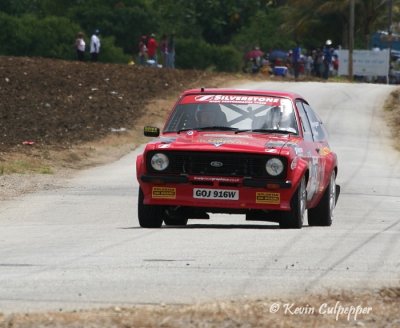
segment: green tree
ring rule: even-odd
[[[76,32],[80,27],[66,18],[60,17],[49,16],[44,19],[39,19],[32,15],[24,15],[19,17],[15,17],[0,13],[1,30],[0,39],[0,53],[6,55],[31,56],[38,56],[69,59],[76,55],[75,54],[73,45]]]
[[[16,16],[37,11],[37,1],[27,0],[1,0],[0,3],[0,11],[10,15]]]
[[[328,38],[333,40],[337,44],[348,46],[350,0],[288,0],[285,12],[285,20],[284,27],[296,37],[309,40],[322,44]],[[388,6],[389,2],[386,0],[355,0],[356,9],[355,30],[356,43],[363,47],[368,48],[370,40],[371,34],[378,29],[386,30],[388,25]],[[395,16],[400,12],[400,0],[392,0]]]
[[[267,12],[272,8],[278,6],[278,2],[270,0],[208,0],[198,1],[176,0],[167,0],[161,1],[155,0],[151,0],[152,5],[158,13],[162,23],[161,25],[165,32],[174,31],[179,35],[186,38],[199,37],[211,44],[229,44],[234,36],[246,25],[250,24],[255,14],[261,11]]]
[[[102,37],[113,36],[117,46],[121,47],[127,53],[131,54],[137,51],[136,47],[139,40],[140,35],[145,34],[149,34],[159,30],[157,15],[145,1],[138,0],[134,1],[109,1],[89,0],[79,5],[71,6],[68,12],[68,16],[73,20],[78,22],[87,33],[91,34],[95,29],[99,29]]]
[[[281,28],[283,22],[281,13],[279,8],[268,12],[258,11],[256,14],[248,25],[244,26],[233,38],[233,43],[237,49],[243,52],[249,51],[251,49],[255,46],[259,46],[262,50],[267,51],[271,49],[287,49],[294,45],[294,41],[291,37],[291,34],[287,33],[286,30]]]
[[[16,37],[16,32],[19,28],[17,19],[14,17],[4,13],[0,12],[0,55],[13,55],[16,48],[18,44],[18,41]]]

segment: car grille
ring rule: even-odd
[[[260,155],[237,153],[225,153],[217,152],[213,153],[207,152],[161,152],[168,156],[170,163],[168,169],[162,172],[156,171],[151,167],[150,161],[152,156],[155,152],[160,153],[160,151],[154,151],[148,153],[147,160],[147,164],[148,172],[159,175],[161,174],[176,175],[186,174],[191,175],[223,176],[236,177],[256,177],[282,179],[286,174],[287,163],[285,158],[279,157],[284,162],[285,168],[282,174],[276,177],[272,177],[268,175],[265,169],[265,164],[267,160],[274,156],[266,155]]]

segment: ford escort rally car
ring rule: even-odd
[[[144,135],[155,138],[145,146],[143,153],[137,156],[136,173],[139,184],[138,203],[138,217],[140,226],[146,228],[158,228],[164,225],[186,225],[189,219],[208,219],[210,213],[244,214],[247,220],[257,220],[277,222],[281,228],[302,228],[307,212],[308,226],[330,226],[340,189],[335,183],[338,170],[337,157],[328,144],[326,130],[321,120],[305,99],[299,95],[287,92],[229,89],[201,89],[186,90],[178,98],[162,130],[151,126],[144,127]]]

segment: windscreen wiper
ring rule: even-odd
[[[236,135],[237,133],[248,132],[254,132],[267,133],[271,133],[288,134],[298,134],[295,132],[290,130],[282,129],[241,129],[243,130],[239,130],[235,131]]]
[[[179,134],[182,132],[189,131],[197,130],[198,131],[213,130],[232,131],[236,131],[239,129],[237,128],[222,126],[208,126],[206,127],[200,127],[186,128],[178,130],[176,133]],[[167,131],[165,132],[169,132],[171,131]]]
[[[205,126],[207,127],[203,127],[193,128],[193,130],[203,131],[208,130],[214,130],[231,131],[235,131],[235,132],[239,129],[237,128],[230,127],[224,126]]]

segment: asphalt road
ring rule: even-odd
[[[210,221],[190,221],[186,228],[139,229],[137,219],[137,183],[135,177],[135,151],[112,164],[84,171],[62,188],[32,194],[10,201],[0,203],[0,312],[94,308],[118,305],[161,303],[187,303],[226,299],[290,296],[310,292],[324,292],[329,289],[360,289],[399,285],[400,277],[400,155],[392,146],[389,131],[383,120],[382,103],[393,87],[384,85],[316,83],[275,83],[267,82],[240,86],[246,88],[293,90],[305,96],[323,119],[330,133],[331,147],[339,154],[339,173],[337,181],[342,187],[333,225],[329,228],[305,227],[301,230],[279,230],[276,224],[246,222],[243,216],[213,215]]]

